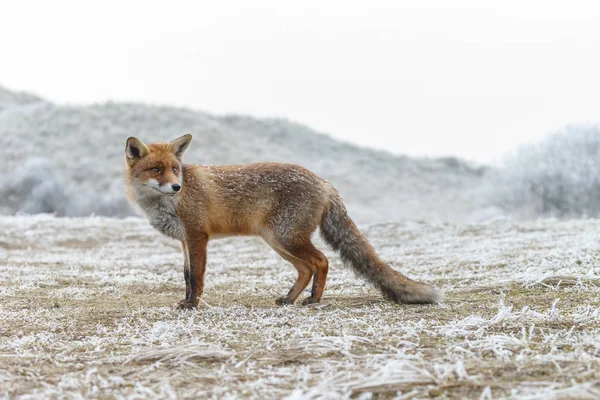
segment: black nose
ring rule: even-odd
[[[181,187],[181,185],[177,184],[173,184],[172,187],[172,189],[176,192],[180,191]]]

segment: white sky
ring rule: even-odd
[[[187,106],[217,113],[233,112],[261,116],[282,116],[306,124],[318,130],[355,143],[412,155],[457,155],[482,162],[491,162],[519,143],[532,141],[569,123],[600,122],[600,3],[592,1],[468,1],[464,0],[416,1],[284,1],[280,0],[159,2],[143,1],[43,1],[1,1],[0,6],[0,84],[16,90],[31,91],[54,101],[71,103],[127,100]]]

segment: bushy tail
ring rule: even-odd
[[[348,215],[340,197],[335,193],[330,203],[329,207],[323,216],[320,227],[321,234],[326,243],[339,253],[345,264],[349,264],[357,273],[365,278],[381,291],[385,297],[398,303],[439,303],[442,294],[436,289],[428,285],[414,281],[394,270],[382,261]]]

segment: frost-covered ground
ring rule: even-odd
[[[384,259],[412,277],[443,287],[447,295],[444,304],[433,306],[408,306],[388,303],[345,268],[330,251],[330,280],[321,305],[277,307],[273,299],[287,291],[294,278],[294,270],[256,238],[221,239],[210,243],[205,295],[198,311],[176,312],[171,306],[183,297],[184,288],[178,244],[155,233],[143,219],[74,218],[34,217],[0,217],[0,398],[286,398],[290,399],[394,397],[403,398],[600,398],[600,220],[514,222],[499,220],[485,224],[459,226],[443,224],[409,223],[373,225],[361,227]]]

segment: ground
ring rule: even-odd
[[[287,292],[295,276],[294,269],[257,238],[230,238],[211,241],[204,296],[197,311],[178,311],[171,307],[185,296],[179,244],[158,234],[142,219],[0,217],[0,398],[285,398],[289,399],[390,398],[600,398],[600,220],[516,222],[499,220],[477,225],[407,223],[360,226],[384,260],[409,276],[444,289],[446,296],[441,305],[398,305],[383,300],[380,294],[343,266],[336,255],[327,250],[331,265],[328,285],[321,305],[277,307],[274,299]]]

